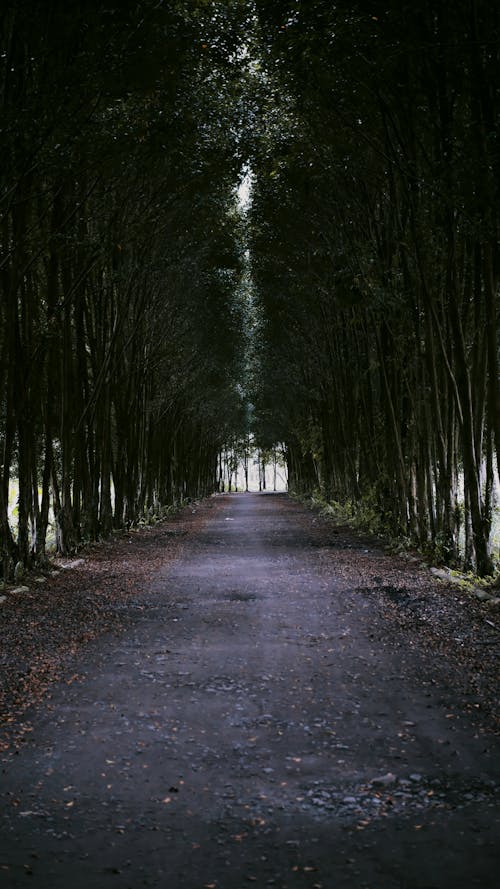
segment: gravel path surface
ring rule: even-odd
[[[156,578],[122,602],[123,627],[89,641],[74,652],[69,666],[73,680],[53,682],[50,694],[25,714],[23,742],[4,746],[0,787],[0,887],[48,889],[141,889],[240,889],[252,885],[283,889],[492,889],[500,886],[500,746],[493,715],[455,656],[448,660],[441,644],[434,645],[392,614],[414,573],[415,601],[426,600],[424,573],[398,564],[399,582],[383,577],[391,557],[360,539],[336,534],[282,494],[218,497],[208,521],[185,539],[177,558],[156,571]],[[376,598],[366,577],[375,573],[383,594]],[[359,580],[353,585],[352,565]]]

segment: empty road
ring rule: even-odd
[[[31,729],[23,745],[2,755],[0,835],[0,886],[15,889],[141,889],[243,889],[252,885],[282,889],[492,889],[500,884],[499,739],[476,722],[474,714],[454,706],[455,686],[414,640],[393,636],[374,597],[348,585],[341,571],[342,559],[357,560],[362,575],[364,561],[378,555],[363,542],[346,544],[342,535],[328,539],[306,510],[283,495],[243,494],[220,497],[203,528],[185,540],[181,553],[129,607],[126,631],[106,635],[81,649],[70,666],[76,681],[55,683],[50,696],[29,714]]]

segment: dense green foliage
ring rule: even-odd
[[[500,408],[498,382],[498,316],[500,147],[500,12],[488,2],[389,2],[378,8],[366,3],[272,2],[258,2],[262,67],[273,101],[262,104],[263,136],[253,159],[255,181],[251,231],[254,279],[261,318],[260,428],[270,437],[288,442],[291,487],[306,492],[318,487],[327,499],[373,507],[387,529],[456,562],[461,538],[465,563],[485,575],[493,570],[489,545],[494,483],[494,462],[500,456]]]
[[[110,4],[10,1],[0,15],[2,116],[0,322],[0,532],[4,577],[17,561],[43,560],[50,507],[55,514],[58,546],[62,552],[181,500],[217,489],[219,454],[247,454],[249,425],[263,454],[280,445],[286,449],[291,487],[377,514],[382,528],[486,575],[491,572],[490,531],[500,447],[500,398],[498,364],[500,13],[485,0],[367,3],[285,0],[145,0]],[[244,166],[252,170],[252,202],[244,220],[237,207],[235,189]],[[9,526],[7,502],[10,478],[19,479],[18,528]]]
[[[48,518],[53,508],[59,551],[71,551],[80,540],[98,537],[185,498],[211,492],[216,484],[217,456],[227,434],[241,423],[242,401],[237,385],[242,367],[238,344],[243,317],[236,298],[241,256],[237,235],[235,189],[241,164],[238,129],[241,88],[233,52],[241,38],[242,21],[238,4],[175,3],[161,4],[147,0],[136,3],[99,4],[62,2],[31,3],[20,0],[3,6],[0,24],[3,51],[0,84],[2,100],[0,378],[0,530],[4,577],[10,577],[14,564],[44,559]],[[19,481],[18,527],[10,528],[6,509],[10,478]]]

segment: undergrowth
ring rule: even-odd
[[[460,570],[460,564],[447,564],[439,539],[421,546],[404,534],[395,535],[386,519],[378,511],[370,497],[360,501],[348,500],[343,503],[325,498],[321,491],[316,490],[309,494],[300,494],[290,491],[290,496],[318,513],[323,517],[336,523],[344,525],[356,531],[376,536],[387,549],[397,555],[420,558],[422,567],[445,567],[453,581],[463,583],[464,588],[480,587],[486,589],[491,586],[500,587],[500,508],[495,510],[492,532],[492,543],[494,554],[495,574],[488,577],[479,577],[474,572]]]

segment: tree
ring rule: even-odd
[[[0,530],[4,577],[10,578],[15,562],[43,561],[50,511],[54,512],[58,550],[69,553],[81,542],[157,513],[173,502],[210,492],[216,486],[216,457],[240,408],[238,342],[242,316],[234,295],[241,260],[232,221],[235,183],[241,162],[235,121],[239,116],[240,94],[235,49],[241,38],[246,5],[191,3],[156,4],[150,0],[105,8],[51,2],[42,5],[19,1],[6,6],[0,22],[5,62],[2,77],[4,167],[2,171],[3,247],[0,374],[2,414],[0,432],[3,461],[0,503]],[[19,484],[18,528],[10,528],[7,511],[8,488],[13,475]]]
[[[320,486],[325,496],[347,502],[374,501],[386,527],[424,546],[430,545],[448,561],[457,559],[461,516],[458,506],[458,479],[463,476],[465,491],[465,558],[482,574],[492,573],[489,545],[493,481],[492,448],[496,439],[498,290],[495,277],[497,191],[490,172],[495,168],[495,80],[498,70],[498,13],[485,4],[388,4],[379,15],[362,3],[258,3],[262,63],[273,98],[284,95],[282,125],[269,128],[252,161],[255,176],[254,277],[262,313],[261,388],[256,411],[263,417],[285,404],[280,435],[289,445],[292,484],[305,491]],[[262,117],[278,117],[262,100]]]

